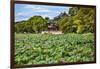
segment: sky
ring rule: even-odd
[[[44,17],[42,18],[49,17],[51,19],[52,19],[60,14],[60,13],[65,11],[67,14],[69,10],[69,7],[65,6],[57,6],[43,5],[39,5],[31,4],[33,5],[27,4],[15,4],[15,22],[25,20],[27,20],[31,17],[37,15]]]

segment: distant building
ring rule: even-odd
[[[54,22],[53,20],[50,20],[48,23],[48,27],[47,31],[42,31],[42,34],[47,33],[58,34],[62,34],[62,32],[59,28]],[[55,22],[57,20],[64,16],[68,16],[66,12],[64,12],[59,15],[60,16],[54,17]]]
[[[48,27],[47,31],[42,31],[42,34],[46,33],[57,34],[62,34],[62,31],[59,30],[58,26],[57,26],[53,23],[48,23]]]

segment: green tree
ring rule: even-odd
[[[47,20],[40,16],[35,16],[31,17],[29,20],[25,21],[22,21],[18,23],[15,24],[15,31],[18,32],[25,33],[23,32],[32,33],[40,33],[42,30],[47,29]]]

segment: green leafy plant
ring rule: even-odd
[[[94,43],[94,38],[92,33],[80,34],[69,33],[69,34],[54,35],[52,34],[14,34],[16,35],[15,40],[15,64],[18,65],[22,65],[39,64],[46,64],[63,63],[76,62],[93,61],[94,61],[94,51],[95,49],[93,45]]]

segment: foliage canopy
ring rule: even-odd
[[[23,32],[32,33],[39,33],[44,30],[47,30],[48,28],[48,23],[50,23],[50,22],[56,25],[57,27],[58,25],[59,30],[60,30],[64,33],[86,33],[90,32],[92,33],[94,29],[94,25],[95,13],[95,9],[93,8],[75,7],[71,7],[69,10],[69,11],[68,15],[66,12],[64,12],[55,17],[53,17],[55,18],[51,20],[49,17],[44,18],[41,16],[34,16],[25,21],[16,22],[15,25],[15,31],[18,33],[25,33]]]

